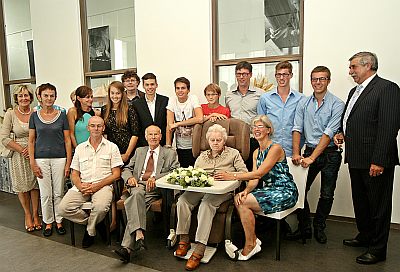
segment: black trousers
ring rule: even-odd
[[[190,166],[194,166],[195,160],[195,159],[193,156],[192,149],[177,149],[178,159],[180,166],[186,168]]]
[[[373,254],[382,256],[386,256],[388,238],[389,234],[391,218],[394,171],[394,167],[391,168],[385,168],[383,174],[376,177],[370,177],[369,173],[369,169],[361,169],[349,168],[349,170],[351,181],[353,203],[357,226],[359,233],[356,238],[361,241],[369,243],[368,251]]]

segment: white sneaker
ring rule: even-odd
[[[228,255],[231,259],[235,259],[237,258],[237,254],[238,248],[229,240],[225,240],[225,250]]]

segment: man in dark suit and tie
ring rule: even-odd
[[[158,188],[155,187],[155,181],[179,167],[177,153],[172,149],[160,146],[160,141],[162,137],[160,128],[154,125],[151,125],[145,129],[145,136],[149,146],[137,148],[135,154],[127,167],[125,167],[121,175],[128,188],[129,195],[124,202],[127,219],[127,223],[122,243],[120,248],[114,251],[121,259],[125,263],[130,262],[130,255],[132,250],[140,250],[145,249],[144,237],[144,233],[146,229],[146,212],[150,207],[152,202],[162,197]]]
[[[355,238],[343,240],[344,245],[355,247],[366,247],[367,251],[356,258],[356,262],[362,264],[373,264],[385,260],[391,219],[393,183],[395,166],[399,164],[398,152],[396,139],[400,126],[400,90],[398,85],[393,82],[379,77],[376,73],[378,69],[378,61],[375,54],[368,52],[360,52],[350,58],[349,73],[358,85],[350,91],[342,118],[342,132],[335,136],[335,143],[340,145],[344,134],[345,148],[345,161],[348,165],[351,181],[353,203],[357,226],[359,233]]]
[[[168,103],[168,97],[155,93],[158,86],[156,76],[152,73],[147,73],[142,77],[143,87],[145,91],[145,96],[138,99],[133,102],[135,108],[138,115],[141,129],[140,134],[138,141],[138,146],[147,146],[148,144],[145,138],[145,129],[150,125],[154,125],[158,126],[161,130],[162,135],[166,135],[166,128],[167,124],[166,111],[167,113],[166,107]],[[160,144],[163,146],[165,145],[165,137],[163,137]]]

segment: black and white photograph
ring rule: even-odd
[[[299,47],[300,35],[300,5],[299,0],[265,0],[264,3],[265,25],[265,44],[271,43],[280,49],[288,48],[290,52],[295,47]]]
[[[98,71],[111,70],[111,55],[110,46],[109,29],[109,25],[100,27],[89,29],[89,46],[90,68],[91,71]]]

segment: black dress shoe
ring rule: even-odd
[[[144,239],[140,239],[136,241],[135,244],[135,251],[141,251],[147,249],[147,248],[145,244]]]
[[[126,248],[122,247],[113,251],[115,253],[119,256],[121,261],[123,261],[123,263],[129,263],[130,261],[130,254]]]
[[[382,261],[386,260],[386,256],[380,256],[372,254],[368,252],[365,253],[361,255],[356,258],[356,262],[360,264],[374,264],[379,262]]]
[[[60,227],[56,227],[56,232],[60,235],[65,235],[66,233],[66,231],[64,227],[62,226]]]
[[[300,229],[297,229],[296,231],[292,233],[288,233],[285,235],[285,239],[288,240],[293,241],[297,240],[302,239],[302,235]],[[311,228],[308,228],[304,229],[304,238],[307,239],[311,239],[312,237],[312,232]]]
[[[90,236],[87,231],[85,231],[84,236],[82,242],[82,246],[83,248],[87,248],[94,244],[94,238],[95,238],[94,236]]]
[[[314,236],[317,242],[322,243],[320,244],[325,244],[327,241],[327,237],[324,231],[324,230],[316,228],[314,228]]]
[[[52,235],[52,228],[44,228],[43,231],[43,235],[46,237],[48,237]]]
[[[343,242],[344,245],[352,247],[368,247],[368,243],[361,241],[355,238],[353,239],[344,239]]]

